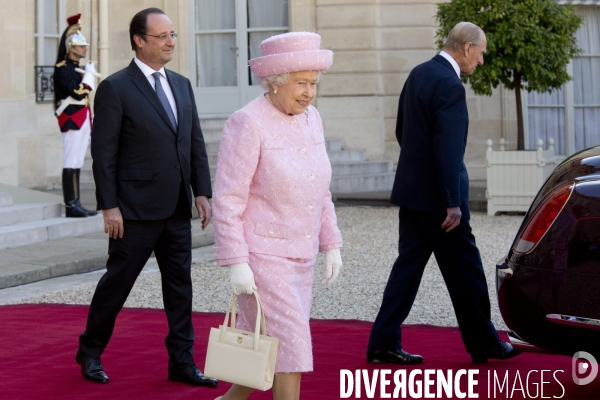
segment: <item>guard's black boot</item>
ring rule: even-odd
[[[84,212],[86,216],[94,216],[98,214],[98,212],[94,210],[90,210],[83,207],[80,202],[80,169],[73,169],[74,173],[74,189],[76,199],[76,203],[79,208]]]
[[[78,218],[87,216],[83,208],[78,204],[79,200],[78,195],[78,189],[76,195],[75,188],[75,178],[74,169],[70,169],[64,168],[62,174],[62,178],[63,194],[65,203],[66,213],[66,217],[78,217]]]

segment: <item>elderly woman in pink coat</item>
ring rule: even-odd
[[[215,236],[215,255],[219,266],[229,266],[232,286],[238,297],[240,312],[238,329],[253,330],[257,303],[251,294],[254,288],[260,294],[266,317],[267,334],[280,339],[273,388],[273,399],[299,399],[301,373],[313,370],[312,347],[309,323],[312,298],[313,270],[318,252],[326,252],[323,283],[330,284],[335,280],[342,265],[340,250],[342,243],[330,191],[331,167],[326,150],[321,117],[311,103],[315,96],[320,73],[332,66],[333,52],[320,49],[320,36],[314,33],[294,32],[274,36],[263,41],[260,46],[263,56],[250,60],[250,68],[261,80],[261,85],[267,91],[231,116],[224,129],[220,145],[213,197]],[[222,399],[246,399],[254,390],[234,384]]]

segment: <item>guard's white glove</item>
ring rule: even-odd
[[[97,72],[95,66],[93,62],[87,62],[85,66],[85,71],[94,74]]]
[[[85,72],[82,81],[82,83],[87,85],[93,90],[95,90],[95,76],[97,73],[93,62],[87,62],[86,66],[85,67]]]
[[[335,249],[326,251],[325,260],[325,275],[320,282],[323,284],[330,284],[335,281],[335,280],[339,274],[342,264],[340,249]]]
[[[245,293],[246,294],[252,294],[254,290],[258,290],[254,280],[254,275],[248,264],[249,263],[239,263],[237,264],[233,264],[229,266],[230,270],[231,283],[233,292],[237,295]]]

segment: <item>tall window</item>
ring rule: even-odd
[[[557,154],[566,156],[591,146],[600,144],[600,6],[582,6],[577,8],[576,13],[583,18],[583,25],[576,33],[578,44],[583,50],[583,54],[573,59],[571,64],[573,80],[551,94],[529,93],[527,97],[528,120],[527,149],[537,149],[536,141],[539,137],[545,141],[552,137],[555,141],[555,147]]]
[[[252,74],[247,66],[247,60],[260,55],[259,45],[262,40],[276,34],[288,32],[288,0],[195,0],[194,4],[195,12],[195,32],[196,68],[195,75],[197,87],[219,87],[236,86],[245,84],[254,85],[258,84],[258,78]]]
[[[263,40],[275,35],[288,32],[288,0],[248,0],[247,8],[248,12],[248,31],[247,35],[248,39],[249,59],[261,56],[259,45]],[[259,78],[251,72],[248,66],[248,71],[252,85],[259,85]]]
[[[574,78],[573,85],[575,133],[575,150],[578,151],[594,145],[600,144],[600,7],[583,7],[577,12],[584,20],[583,26],[576,34],[579,45],[584,51],[583,55],[573,60],[573,72]]]
[[[65,0],[36,0],[35,4],[36,8],[35,23],[35,34],[36,64],[49,66],[55,64],[59,42],[62,32],[66,28],[65,5]]]
[[[237,48],[236,43],[235,0],[195,0],[196,44],[197,67],[196,72],[197,86],[237,86],[236,53]]]
[[[528,97],[528,131],[526,148],[531,149],[537,149],[537,140],[542,139],[546,144],[549,138],[553,138],[555,142],[554,146],[557,154],[562,155],[567,155],[565,114],[566,112],[564,86],[550,93],[529,92]]]

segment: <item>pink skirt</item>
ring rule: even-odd
[[[312,290],[314,266],[316,258],[310,259],[292,259],[257,253],[249,253],[249,264],[254,274],[255,283],[263,305],[268,335],[279,339],[279,344],[275,372],[280,373],[308,372],[313,370],[312,344],[309,324],[310,312],[312,304]],[[237,327],[244,330],[253,331],[255,326],[256,308],[256,302],[254,296],[243,294],[238,296],[239,312]]]

